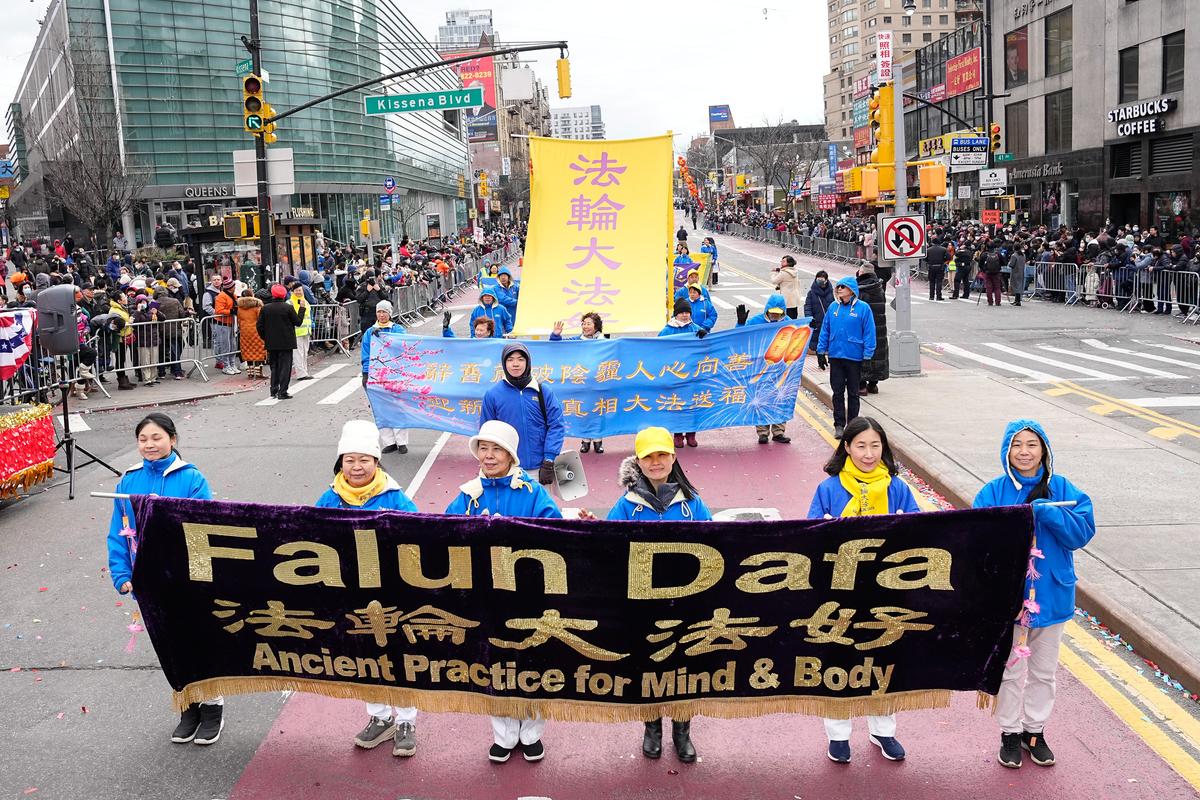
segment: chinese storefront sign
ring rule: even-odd
[[[889,31],[881,31],[876,34],[877,76],[880,84],[892,81],[893,77],[892,61],[893,57],[892,45],[893,41],[893,33]]]
[[[517,335],[548,334],[559,319],[573,327],[585,312],[596,312],[603,318],[605,332],[657,332],[665,322],[663,300],[670,274],[661,266],[672,238],[672,141],[670,135],[640,139],[582,141],[541,138],[530,139],[531,152],[538,165],[538,177],[532,188],[531,211],[517,318]]]
[[[1023,590],[1032,530],[1030,507],[820,520],[692,523],[703,528],[683,537],[672,524],[424,515],[140,497],[135,502],[140,550],[133,577],[145,622],[178,707],[220,694],[291,690],[439,711],[605,722],[693,715],[739,717],[781,712],[843,717],[946,706],[952,691],[975,692],[985,708],[998,691]]]
[[[982,86],[981,51],[978,47],[965,53],[946,60],[945,98],[953,97],[966,92],[978,89]]]

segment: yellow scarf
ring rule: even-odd
[[[342,500],[352,506],[358,507],[363,505],[386,489],[390,479],[388,475],[381,469],[376,469],[374,477],[369,483],[361,487],[352,487],[340,470],[335,477],[332,487]]]
[[[842,511],[840,517],[847,517],[873,515],[885,515],[889,513],[888,492],[891,477],[886,466],[881,463],[869,472],[862,472],[848,456],[839,475],[840,484],[850,493],[850,499]]]

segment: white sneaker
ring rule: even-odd
[[[240,371],[234,368],[227,366],[224,370],[222,370],[223,374],[230,375],[237,375]]]

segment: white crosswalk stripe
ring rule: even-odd
[[[329,366],[314,374],[313,380],[309,381],[297,382],[293,381],[290,386],[288,392],[293,396],[302,392],[317,384],[324,378],[332,375],[351,365],[347,363],[337,363]],[[256,406],[272,406],[277,404],[282,401],[272,397],[255,403]]]
[[[339,388],[318,402],[319,405],[336,405],[348,397],[361,387],[361,376],[348,380]]]
[[[960,347],[947,343],[941,343],[933,346],[945,353],[970,360],[1008,372],[1012,372],[1023,375],[1032,380],[1042,382],[1056,382],[1060,379],[1052,375],[988,356],[977,354]]]
[[[711,298],[713,302],[717,307],[728,310],[734,310],[735,306],[720,298],[712,294]]]
[[[743,295],[734,295],[734,297],[746,305],[755,308],[763,308],[764,306],[763,302],[755,300]]]
[[[1200,348],[1187,348],[1157,343],[1148,342],[1134,339],[1136,343],[1168,351],[1191,355],[1200,355]]]
[[[1092,377],[1109,380],[1120,380],[1122,376],[1067,363],[1056,359],[1038,355],[997,343],[983,343],[986,347],[1027,360],[1051,366]]]
[[[1082,352],[1072,351],[1048,345],[1038,345],[1039,349],[1062,354],[1091,361],[1122,367],[1140,373],[1157,377],[1170,378],[1181,378],[1185,376],[1179,374],[1142,366],[1118,359],[1113,359]]]
[[[1166,363],[1200,370],[1200,363],[1167,357],[1151,353],[1145,353],[1109,345],[1099,340],[1093,339],[1082,339],[1084,343],[1094,348],[1109,352],[1134,356],[1162,363]],[[1200,351],[1196,351],[1196,355],[1200,355]]]
[[[1085,350],[1078,351],[1052,345],[1038,343],[1016,346],[993,342],[982,342],[967,347],[944,343],[930,344],[925,351],[932,355],[943,354],[967,360],[1005,372],[1023,376],[1031,382],[1094,381],[1126,382],[1143,380],[1147,377],[1196,381],[1197,376],[1169,371],[1138,363],[1139,359],[1159,364],[1168,364],[1200,371],[1200,361],[1187,361],[1095,339],[1081,339],[1081,345],[1110,355],[1101,355]],[[1175,397],[1149,398],[1146,407],[1192,407],[1200,405],[1189,400],[1187,396]],[[1192,352],[1188,349],[1135,340],[1139,345]],[[1091,364],[1107,365],[1105,369],[1095,368]],[[991,352],[1004,355],[1003,359],[994,357]],[[1144,405],[1135,399],[1128,402]],[[984,348],[986,353],[976,352]],[[1045,370],[1035,367],[1046,366]]]

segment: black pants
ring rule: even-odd
[[[971,270],[960,267],[956,272],[953,293],[954,297],[969,298],[970,294],[971,280]]]
[[[929,300],[942,300],[943,283],[945,274],[945,266],[930,266],[928,270],[929,288]]]
[[[859,415],[860,404],[859,391],[862,361],[837,358],[829,358],[834,422],[835,426],[845,427],[846,423]]]
[[[786,307],[786,313],[787,317],[794,319],[798,319],[799,307]]]
[[[287,393],[289,386],[293,360],[293,350],[269,350],[267,354],[270,371],[270,385],[271,395],[275,397]]]

